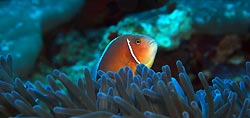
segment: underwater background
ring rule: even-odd
[[[244,0],[125,0],[5,0],[0,0],[0,7],[0,117],[34,117],[55,118],[72,117],[78,118],[105,117],[167,118],[171,117],[182,118],[214,118],[227,117],[250,118],[250,49],[250,0]],[[135,76],[129,67],[123,67],[117,72],[111,72],[97,71],[98,78],[94,78],[92,71],[98,63],[105,48],[114,38],[127,34],[141,34],[149,36],[156,40],[158,48],[153,65],[150,69],[142,64],[137,65]],[[112,59],[121,57],[109,57]]]

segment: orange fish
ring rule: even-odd
[[[154,60],[157,50],[158,46],[155,40],[147,36],[143,35],[138,35],[126,34],[128,35],[123,35],[116,38],[109,43],[105,49],[99,61],[98,70],[102,70],[105,72],[110,71],[117,72],[121,67],[128,66],[135,74],[137,64],[143,64],[150,68],[153,64]]]

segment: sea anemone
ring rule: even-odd
[[[12,58],[10,54],[5,57],[1,55],[0,60],[0,115],[4,117],[12,116],[17,117],[25,117],[29,116],[44,117],[72,117],[76,118],[107,117],[123,117],[127,116],[134,117],[153,117],[166,118],[170,117],[183,118],[218,117],[237,117],[241,118],[246,117],[250,117],[249,105],[250,101],[249,97],[250,89],[250,62],[246,61],[246,74],[240,83],[232,80],[215,77],[212,81],[211,87],[202,72],[197,74],[202,84],[204,89],[194,90],[188,75],[181,61],[177,60],[176,64],[179,72],[179,78],[172,77],[170,67],[167,65],[163,66],[161,72],[156,72],[141,64],[137,66],[136,75],[127,67],[123,67],[117,72],[108,72],[98,71],[99,78],[95,80],[88,69],[83,69],[84,78],[79,78],[77,82],[73,82],[66,74],[55,69],[52,75],[45,76],[49,84],[44,85],[39,81],[32,83],[28,81],[24,82],[19,78],[14,78],[12,70]]]

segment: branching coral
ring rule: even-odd
[[[46,78],[49,84],[48,85],[44,85],[38,81],[33,84],[28,81],[24,83],[18,78],[13,79],[12,68],[12,60],[10,54],[6,57],[1,56],[0,63],[0,78],[1,76],[0,87],[1,92],[0,97],[0,112],[1,116],[18,116],[22,117],[27,116],[52,117],[72,117],[76,118],[103,117],[119,117],[123,116],[140,117],[155,117],[166,118],[170,117],[185,118],[192,117],[196,118],[205,117],[211,118],[212,117],[250,117],[249,106],[250,101],[249,97],[250,89],[250,62],[246,62],[246,74],[241,82],[237,83],[231,80],[225,80],[215,77],[212,81],[213,85],[210,87],[202,71],[197,74],[204,88],[197,91],[194,90],[188,75],[181,61],[177,60],[176,64],[179,72],[179,78],[175,79],[171,74],[171,68],[167,65],[162,67],[162,72],[155,72],[143,65],[137,65],[137,74],[133,75],[132,71],[127,67],[121,68],[118,73],[112,72],[106,73],[100,70],[97,74],[101,77],[96,81],[94,81],[90,72],[88,69],[84,69],[85,79],[80,78],[76,83],[72,82],[64,73],[54,69],[53,75],[48,75]],[[56,79],[61,82],[57,84]],[[115,77],[116,81],[111,80]]]

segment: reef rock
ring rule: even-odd
[[[11,53],[13,56],[14,60],[13,64],[15,73],[22,74],[19,76],[27,75],[32,68],[35,61],[42,47],[42,32],[50,29],[70,19],[80,9],[83,4],[83,0],[73,0],[69,1],[67,0],[63,0],[59,2],[58,1],[44,0],[43,1],[39,0],[28,0],[24,1],[14,0],[8,1],[0,1],[0,18],[1,16],[0,23],[0,54],[4,54]]]

